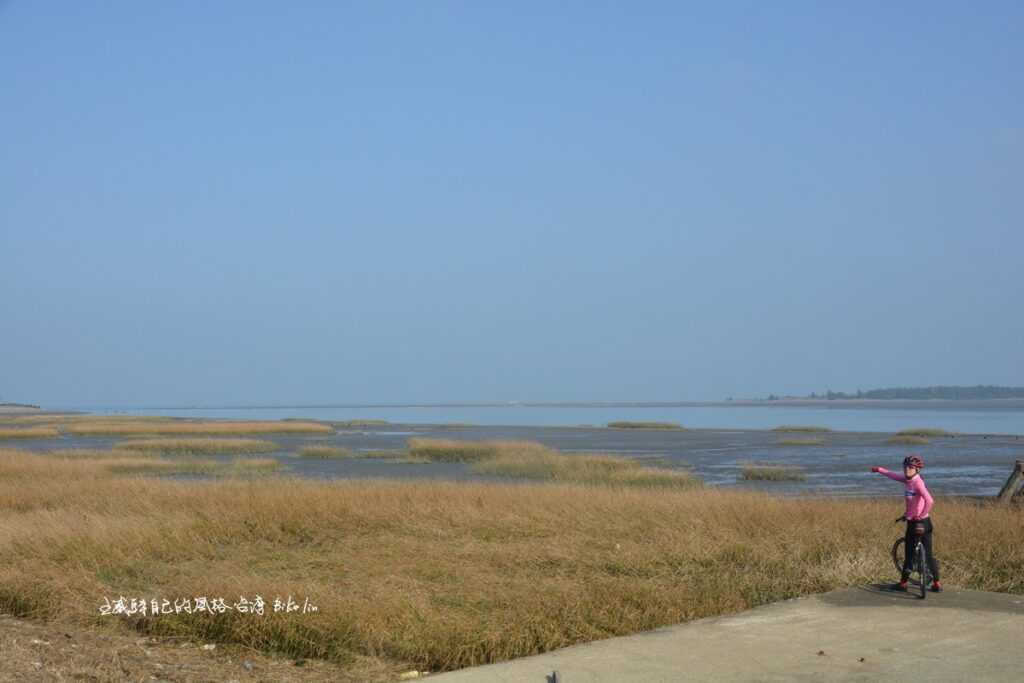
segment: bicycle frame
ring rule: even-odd
[[[928,563],[927,552],[923,542],[925,530],[923,525],[919,523],[914,526],[915,539],[916,538],[912,556],[917,564],[916,568],[920,578],[920,596],[922,599],[926,598],[929,582],[930,584],[930,568]]]
[[[914,529],[914,539],[909,558],[910,562],[909,573],[917,573],[920,578],[920,596],[923,600],[926,596],[929,584],[932,578],[930,568],[928,554],[923,542],[925,530],[923,524],[915,524]],[[905,569],[906,549],[901,547],[905,543],[905,538],[901,537],[893,544],[892,553],[894,564],[897,570],[902,573]],[[904,521],[902,517],[895,521]]]

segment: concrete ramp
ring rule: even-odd
[[[947,588],[940,594],[929,593],[926,599],[874,585],[789,600],[726,616],[712,617],[639,634],[589,643],[512,661],[429,676],[438,683],[554,683],[552,672],[559,671],[558,683],[644,683],[693,681],[824,682],[959,682],[1024,681],[1024,596]]]

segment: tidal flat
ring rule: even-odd
[[[360,479],[373,478],[497,482],[510,480],[488,468],[473,467],[472,456],[428,458],[414,447],[419,439],[477,443],[503,441],[535,443],[565,455],[601,453],[631,459],[641,464],[684,470],[708,486],[760,490],[786,495],[865,496],[897,495],[894,483],[869,471],[874,464],[898,470],[903,457],[910,452],[920,453],[927,465],[922,475],[934,495],[993,496],[999,491],[1015,459],[1024,456],[1024,438],[1016,435],[946,433],[910,424],[898,433],[828,431],[807,425],[758,430],[714,429],[620,429],[601,427],[514,426],[387,423],[379,420],[345,421],[244,421],[94,416],[55,417],[37,416],[0,420],[0,426],[9,430],[35,429],[37,435],[9,440],[10,446],[35,451],[70,449],[123,449],[141,435],[185,435],[210,434],[259,437],[261,455],[279,460],[281,475],[320,479]],[[743,465],[752,461],[799,470],[805,477],[800,480],[743,479]],[[228,461],[239,449],[217,452],[216,439],[204,438],[202,456]],[[314,453],[349,453],[354,457],[308,457]]]

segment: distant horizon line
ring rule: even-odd
[[[949,403],[992,403],[997,404],[1024,403],[1023,398],[975,398],[963,399],[941,398],[916,399],[910,398],[854,398],[796,397],[788,396],[781,398],[735,398],[720,400],[652,401],[615,400],[611,401],[527,401],[523,400],[499,401],[399,402],[289,403],[255,403],[195,404],[185,403],[158,405],[101,402],[54,404],[50,410],[61,408],[72,409],[100,408],[134,410],[259,410],[302,409],[449,408],[569,407],[702,407],[725,406],[782,406],[788,404],[890,404],[905,403],[926,404]],[[42,403],[42,410],[49,409]]]

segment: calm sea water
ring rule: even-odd
[[[1024,435],[1024,411],[885,409],[814,408],[781,406],[745,407],[712,406],[706,407],[540,407],[511,405],[492,407],[351,408],[345,407],[190,408],[100,407],[66,407],[94,413],[148,415],[234,419],[266,419],[307,418],[329,420],[380,419],[398,423],[424,424],[439,423],[465,423],[477,425],[572,426],[586,425],[601,426],[615,420],[660,421],[676,422],[688,428],[767,429],[782,425],[814,425],[843,431],[892,432],[914,427],[933,427],[966,434],[1009,434]]]

